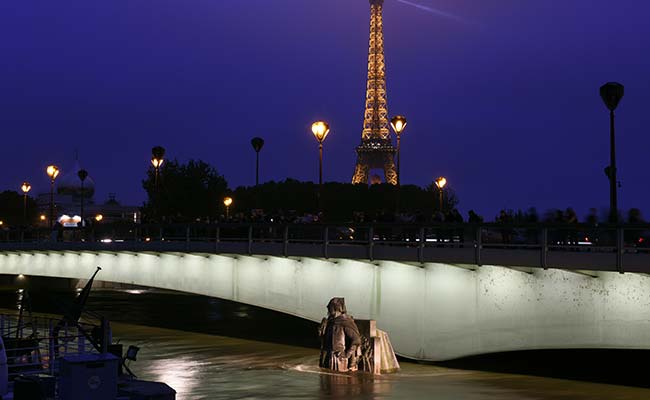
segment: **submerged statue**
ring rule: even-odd
[[[328,368],[337,371],[356,371],[358,368],[358,362],[360,354],[361,339],[361,335],[357,326],[353,318],[347,314],[344,298],[332,298],[327,306],[328,314],[327,318],[324,317],[319,328],[319,334],[321,338],[321,352],[319,365],[323,368]]]
[[[335,297],[331,299],[327,305],[328,316],[322,320],[319,329],[319,334],[321,341],[321,350],[319,363],[320,367],[342,372],[355,371],[359,370],[375,374],[387,373],[399,371],[399,365],[387,334],[376,328],[375,320],[354,320],[352,316],[348,315],[344,298]]]

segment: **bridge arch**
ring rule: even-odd
[[[516,350],[566,348],[625,348],[650,349],[650,276],[639,274],[621,274],[614,272],[577,273],[558,269],[523,271],[501,266],[470,267],[440,263],[412,264],[403,262],[261,256],[185,253],[58,251],[17,251],[0,253],[0,273],[84,279],[91,275],[97,265],[102,266],[99,280],[174,290],[220,298],[270,309],[319,322],[325,313],[325,305],[331,297],[344,296],[351,314],[358,318],[378,320],[379,327],[388,332],[398,354],[414,359],[440,361],[471,355]]]

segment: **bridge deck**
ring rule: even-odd
[[[627,348],[650,349],[650,281],[647,249],[626,240],[625,229],[602,233],[592,244],[570,243],[575,233],[548,229],[502,241],[499,227],[483,227],[478,231],[464,230],[460,236],[460,227],[410,227],[399,230],[383,226],[349,227],[317,225],[307,226],[234,225],[218,226],[131,227],[132,231],[87,231],[83,242],[76,231],[64,231],[62,237],[25,238],[0,243],[0,274],[82,279],[91,275],[97,265],[102,267],[100,280],[181,291],[255,305],[320,322],[328,299],[343,296],[356,318],[373,319],[390,334],[398,354],[422,360],[443,360],[477,354],[528,349],[567,348]]]
[[[48,231],[9,231],[0,236],[0,251],[46,251],[50,250],[91,251],[174,252],[284,256],[368,260],[388,260],[419,263],[436,262],[472,265],[497,265],[539,268],[581,269],[624,272],[650,272],[650,226],[642,225],[625,226],[547,225],[506,226],[495,224],[471,225],[467,224],[426,226],[389,224],[361,225],[294,224],[290,225],[268,224],[219,224],[193,225],[155,225],[97,226],[84,232],[78,230]]]

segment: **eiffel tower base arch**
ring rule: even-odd
[[[352,184],[368,184],[369,180],[369,174],[372,169],[382,169],[384,173],[384,182],[394,185],[397,185],[397,172],[392,152],[385,151],[381,152],[373,153],[358,151],[357,161],[354,174],[352,180]]]

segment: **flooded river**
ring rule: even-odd
[[[376,377],[358,374],[352,375],[324,372],[317,367],[318,355],[315,323],[244,305],[204,297],[149,290],[97,290],[92,293],[88,308],[104,314],[112,320],[114,336],[127,346],[133,344],[141,348],[136,361],[129,366],[140,378],[163,381],[177,390],[179,400],[217,399],[381,399],[388,398],[450,400],[569,399],[573,400],[614,399],[650,399],[650,389],[638,387],[598,383],[608,380],[608,370],[614,374],[622,365],[612,365],[612,360],[631,360],[646,357],[645,353],[607,355],[608,359],[600,359],[602,376],[587,377],[591,382],[524,375],[514,367],[519,374],[471,370],[471,363],[454,363],[442,365],[426,365],[402,361],[401,373]],[[32,294],[34,311],[53,313],[58,311],[56,299],[75,294],[39,290]],[[5,308],[16,307],[16,292],[8,289],[0,292],[0,306]],[[540,355],[520,353],[509,358],[507,362],[517,361],[522,365]],[[505,359],[496,357],[473,363],[498,367]],[[572,354],[566,359],[558,359],[557,365],[571,365],[571,358],[581,354]]]
[[[470,400],[581,399],[650,399],[650,390],[646,389],[508,374],[479,372],[402,362],[402,371],[398,374],[375,377],[329,373],[324,372],[317,368],[318,357],[317,350],[313,349],[156,328],[119,324],[114,324],[115,334],[128,343],[135,343],[142,347],[138,361],[133,364],[134,371],[143,378],[165,381],[177,390],[179,399],[345,399],[351,397],[365,399],[395,398],[400,399]]]

